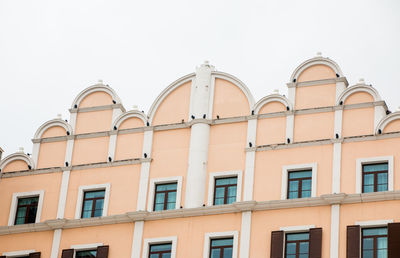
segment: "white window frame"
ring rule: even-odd
[[[356,160],[356,193],[358,194],[362,193],[362,165],[369,164],[375,164],[385,162],[389,163],[388,164],[388,191],[392,191],[395,189],[393,188],[394,182],[394,174],[393,172],[394,160],[393,156],[381,156],[379,157],[360,158]]]
[[[236,171],[227,171],[210,173],[209,176],[208,194],[207,205],[209,206],[213,206],[214,201],[214,197],[215,179],[226,178],[233,177],[237,177],[237,187],[236,198],[236,202],[240,202],[241,201],[242,183],[242,171],[238,170]]]
[[[106,183],[104,184],[90,185],[84,186],[80,186],[78,190],[78,194],[75,212],[75,219],[81,219],[83,197],[85,192],[93,191],[98,190],[105,190],[104,203],[102,216],[107,216],[108,212],[109,201],[110,189],[110,183]]]
[[[28,255],[31,253],[33,253],[37,251],[33,249],[34,250],[24,250],[16,251],[6,252],[2,253],[3,256],[15,258]]]
[[[13,193],[11,207],[9,215],[8,226],[14,226],[18,203],[18,199],[23,198],[34,197],[39,196],[38,205],[36,216],[35,223],[39,223],[40,221],[43,205],[44,194],[44,190],[39,190],[37,191],[23,192]]]
[[[300,171],[310,169],[312,170],[312,178],[311,193],[311,197],[316,197],[317,189],[317,163],[310,163],[306,164],[286,165],[282,167],[282,175],[281,196],[281,200],[286,200],[287,198],[288,182],[288,174],[289,172]]]
[[[170,243],[172,244],[171,249],[171,258],[176,258],[177,237],[177,236],[169,236],[171,237],[153,238],[148,238],[144,239],[143,250],[142,258],[148,258],[150,249],[150,245],[155,244],[163,244]]]
[[[393,219],[389,219],[387,220],[379,220],[361,221],[357,221],[356,220],[355,225],[359,225],[361,228],[365,228],[382,227],[387,227],[389,223],[393,223],[394,220]]]
[[[229,231],[225,232],[213,232],[205,233],[204,245],[203,250],[203,258],[209,258],[210,252],[210,246],[211,240],[215,239],[232,238],[233,236],[233,251],[232,258],[237,258],[238,256],[238,231]]]
[[[310,231],[310,229],[315,228],[315,225],[301,225],[297,226],[293,226],[281,227],[280,230],[283,231],[284,231],[284,236],[283,253],[283,257],[285,257],[286,243],[286,234],[297,233],[309,233]]]
[[[76,252],[79,251],[93,250],[98,248],[99,246],[103,246],[103,243],[92,243],[90,244],[83,244],[75,245],[71,245],[71,249],[74,249],[74,252],[73,257],[75,258],[76,256]]]
[[[148,211],[151,212],[153,211],[154,202],[155,195],[154,197],[156,185],[158,184],[177,183],[176,198],[176,200],[175,209],[179,209],[181,205],[181,201],[182,183],[182,176],[178,176],[176,177],[156,178],[151,179],[150,181],[149,196],[149,200],[147,208]]]

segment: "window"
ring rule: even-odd
[[[285,257],[288,258],[308,258],[309,252],[309,234],[308,232],[306,233],[294,233],[286,234],[285,249]]]
[[[82,213],[81,218],[100,217],[101,215],[102,217],[104,204],[105,190],[99,190],[95,191],[90,191],[84,192],[84,195],[82,207]]]
[[[230,204],[236,201],[237,187],[237,177],[232,177],[228,178],[216,178],[215,181],[214,196],[214,200],[213,204],[216,205],[226,204]]]
[[[15,221],[14,225],[22,224],[35,223],[38,206],[39,198],[37,195],[36,197],[18,198],[17,210],[16,212]]]
[[[288,194],[287,192],[288,199],[303,198],[311,197],[312,174],[312,170],[306,170],[302,171],[293,171],[288,173]]]
[[[363,176],[362,191],[364,193],[374,192],[387,191],[388,189],[388,163],[386,162],[387,163],[370,164],[366,164],[362,165]]]
[[[154,244],[150,245],[150,247],[149,258],[170,258],[171,256],[171,250],[172,244],[170,243],[167,243],[163,244]]]
[[[33,257],[31,258],[39,258],[41,257],[41,253],[34,250],[18,250],[20,251],[16,251],[6,252],[2,253],[2,256],[0,253],[0,257],[4,257],[10,258],[12,257],[25,258]]]
[[[75,258],[95,258],[97,253],[97,250],[86,250],[82,251],[76,251]]]
[[[232,258],[233,254],[233,238],[225,238],[223,239],[212,239],[210,245],[210,258]]]
[[[388,228],[385,227],[381,228],[366,228],[362,229],[362,257],[365,258],[387,258],[387,250],[388,244],[387,242],[388,238],[387,229]]]
[[[176,205],[177,183],[169,183],[165,184],[157,184],[155,188],[154,205],[153,210],[156,211],[165,210],[176,209]]]

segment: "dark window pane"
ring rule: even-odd
[[[374,258],[373,255],[373,250],[367,250],[369,251],[365,250],[363,252],[363,258]]]
[[[312,177],[312,171],[297,171],[293,172],[289,172],[289,179],[305,178]]]
[[[287,239],[287,241],[305,240],[307,240],[309,239],[309,233],[291,233],[293,234],[288,234],[286,235]]]
[[[364,193],[367,193],[374,192],[374,186],[372,185],[364,185],[363,190]]]
[[[296,254],[296,243],[287,243],[286,248],[286,253],[289,254]]]
[[[171,253],[163,253],[162,256],[162,258],[170,258],[171,257]]]
[[[212,249],[211,252],[211,258],[220,258],[220,249]]]
[[[377,183],[380,184],[385,184],[389,181],[387,180],[388,174],[386,173],[378,173],[377,178]]]
[[[233,245],[233,239],[231,238],[227,239],[212,239],[211,244],[212,247],[216,247],[223,246]]]
[[[228,248],[224,248],[224,253],[223,258],[232,258],[233,254],[233,248],[231,247],[226,247]]]
[[[18,198],[16,214],[15,215],[15,225],[21,224],[34,223],[35,223],[37,211],[38,201],[39,197],[35,196],[37,197]]]
[[[299,248],[299,252],[302,254],[308,254],[309,248],[309,243],[307,242],[301,242]]]
[[[302,180],[302,190],[310,190],[311,192],[311,186],[312,180],[310,179],[305,179],[307,180]]]
[[[298,198],[298,192],[297,191],[295,192],[289,192],[288,200],[289,199],[293,199]]]
[[[85,199],[93,198],[97,198],[102,197],[104,198],[105,194],[105,191],[104,190],[100,190],[98,191],[91,191],[85,192]]]
[[[382,163],[380,164],[373,164],[363,165],[363,171],[366,172],[370,172],[383,171],[388,170],[388,163]]]
[[[154,244],[150,246],[150,252],[161,251],[171,251],[172,244],[168,243],[169,244]]]
[[[380,235],[387,235],[387,228],[370,228],[368,229],[364,229],[362,230],[363,236],[367,236]]]
[[[97,251],[95,250],[88,250],[84,251],[77,251],[76,254],[76,256],[74,257],[79,258],[95,258],[97,253]]]
[[[374,244],[373,238],[364,238],[363,241],[363,248],[364,250],[368,250],[373,249],[373,242]]]
[[[156,204],[154,209],[155,211],[159,211],[164,209],[164,203],[160,204]]]

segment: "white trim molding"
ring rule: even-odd
[[[131,251],[131,258],[133,258],[140,257],[142,242],[143,235],[144,221],[136,221],[134,224],[134,229],[132,242]]]
[[[171,249],[171,258],[176,258],[177,237],[177,236],[169,236],[171,237],[153,238],[148,238],[144,239],[143,250],[142,258],[146,258],[148,257],[150,245],[155,244],[163,244],[170,243],[172,244]]]
[[[136,110],[130,110],[130,111],[123,113],[116,118],[115,121],[113,121],[111,128],[111,130],[114,130],[114,125],[118,129],[122,123],[126,120],[130,118],[137,118],[141,120],[144,124],[143,126],[145,126],[147,121],[147,119],[144,113]]]
[[[337,100],[336,105],[339,107],[341,100],[343,105],[345,101],[351,94],[359,92],[364,92],[368,93],[373,97],[375,102],[381,100],[381,98],[379,94],[376,89],[369,85],[363,84],[357,84],[350,87],[349,87],[341,93]]]
[[[343,77],[343,74],[338,64],[332,60],[321,56],[318,56],[307,60],[302,63],[295,69],[290,78],[290,82],[293,82],[294,79],[298,79],[299,75],[305,70],[310,67],[316,65],[324,65],[329,67],[336,73],[341,77]]]
[[[215,183],[215,179],[232,177],[236,176],[237,178],[237,185],[236,202],[240,202],[241,201],[242,183],[242,171],[237,170],[239,171],[229,171],[219,172],[209,173],[209,179],[207,203],[208,206],[213,206],[214,194]]]
[[[308,231],[313,228],[315,228],[315,225],[301,225],[297,226],[294,226],[280,227],[280,230],[285,232],[285,234],[287,233],[304,232]]]
[[[297,171],[301,171],[309,169],[313,170],[312,171],[312,180],[311,193],[311,197],[316,197],[317,189],[317,163],[307,163],[309,164],[305,164],[287,165],[282,167],[282,174],[281,195],[281,200],[283,200],[287,199],[288,176],[289,171],[290,172]]]
[[[80,103],[84,98],[92,93],[97,92],[104,92],[109,94],[114,101],[116,101],[116,104],[121,104],[121,100],[120,99],[114,90],[110,87],[101,83],[100,83],[89,87],[80,92],[74,100],[71,106],[71,109],[74,109],[74,107],[76,104],[79,108]],[[109,104],[112,105],[112,103]]]
[[[237,258],[238,256],[238,231],[228,231],[226,232],[215,232],[205,233],[204,245],[203,250],[203,256],[204,258],[208,258],[210,254],[210,244],[211,240],[216,239],[230,238],[233,237],[233,251],[232,258]]]
[[[392,223],[393,223],[394,220],[392,219],[389,219],[385,220],[379,220],[361,221],[357,221],[356,220],[355,225],[358,225],[363,228],[373,227],[382,226],[387,226],[387,224]]]
[[[8,257],[6,258],[11,257],[9,258],[13,257],[17,257],[29,255],[31,253],[33,253],[37,251],[33,249],[31,250],[23,250],[17,251],[5,252],[4,251],[2,255]]]
[[[387,125],[393,121],[398,120],[400,119],[400,111],[396,111],[396,112],[390,114],[383,118],[377,125],[375,129],[375,134],[379,134],[379,131],[380,129],[382,134],[384,130]]]
[[[290,110],[293,110],[293,106],[289,99],[288,100],[285,96],[278,94],[272,94],[268,95],[259,100],[255,105],[253,109],[255,114],[259,114],[260,109],[267,104],[273,102],[278,102],[284,105],[286,111],[286,109],[288,106]]]
[[[240,250],[239,257],[242,258],[249,258],[250,248],[251,228],[252,211],[243,211],[242,214],[241,228],[240,235]]]
[[[23,192],[13,193],[12,197],[12,201],[9,215],[8,226],[13,226],[15,222],[15,218],[17,210],[18,203],[18,199],[23,198],[34,197],[39,196],[38,205],[36,216],[35,223],[39,223],[40,221],[43,205],[44,194],[44,190],[39,190],[37,191]]]
[[[65,133],[69,132],[70,135],[73,135],[73,130],[72,126],[65,121],[59,118],[57,118],[48,121],[41,125],[37,130],[34,135],[34,139],[37,139],[42,138],[43,133],[50,128],[56,126],[61,127],[66,131]]]
[[[110,193],[110,183],[106,183],[104,184],[90,185],[84,186],[80,186],[78,190],[78,195],[75,212],[75,219],[80,219],[81,217],[82,209],[82,205],[84,192],[99,190],[105,190],[104,204],[103,208],[103,212],[102,216],[107,216],[108,214],[109,197]]]
[[[330,246],[330,258],[339,258],[339,240],[340,234],[339,236],[340,224],[340,205],[336,204],[332,205],[331,206],[331,225]]]
[[[89,244],[85,244],[71,245],[71,247],[69,248],[79,251],[81,251],[95,249],[100,246],[103,246],[103,243],[91,243]]]
[[[21,160],[27,163],[27,167],[28,166],[32,166],[31,167],[31,169],[35,169],[35,163],[32,159],[31,157],[30,157],[26,154],[22,152],[18,152],[11,154],[6,157],[0,161],[0,171],[1,171],[11,162],[17,160]],[[26,170],[30,170],[29,169],[28,167],[27,168]]]
[[[61,240],[62,229],[55,229],[53,234],[53,238],[51,252],[51,258],[56,258],[58,257],[59,249],[60,244]]]
[[[360,158],[356,160],[356,191],[355,191],[357,194],[362,193],[362,165],[369,164],[374,164],[383,162],[387,162],[388,164],[388,191],[393,191],[394,181],[394,176],[393,169],[394,165],[393,163],[394,161],[393,156],[380,156],[378,157]]]
[[[176,200],[175,209],[179,209],[181,205],[182,182],[182,176],[178,176],[176,177],[158,178],[154,178],[150,180],[149,197],[149,199],[147,209],[149,212],[153,211],[155,187],[159,184],[176,183],[177,183],[176,198]]]

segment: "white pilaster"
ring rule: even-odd
[[[58,206],[57,215],[57,219],[62,219],[64,218],[66,202],[68,189],[69,181],[70,171],[63,171],[62,178],[61,186],[60,189]]]
[[[124,112],[119,108],[113,108],[112,119],[112,123],[113,125],[114,121]],[[110,126],[111,128],[111,125]]]
[[[142,162],[141,167],[139,186],[137,205],[137,210],[146,210],[146,206],[148,187],[149,181],[150,165],[150,161],[145,161],[147,162]],[[143,157],[146,152],[148,159],[151,155],[152,147],[153,131],[149,130],[144,132],[143,152]]]
[[[346,86],[345,82],[341,81],[337,81],[339,82],[336,82],[336,101],[337,101],[339,97],[346,88]]]
[[[253,199],[253,191],[254,179],[255,155],[255,151],[250,151],[246,152],[246,160],[244,178],[244,182],[243,201],[248,201]],[[256,137],[257,119],[250,119],[248,121],[247,142],[253,144],[253,146],[256,146]]]
[[[141,257],[141,251],[142,241],[143,235],[144,221],[136,221],[135,223],[133,236],[131,254],[131,258],[136,258]]]
[[[336,204],[335,204],[331,206],[331,228],[330,247],[330,258],[338,258],[339,256],[339,227],[340,205]]]
[[[293,109],[295,106],[296,91],[296,87],[292,86],[294,87],[289,87],[288,90],[288,97],[292,104],[293,104]]]
[[[245,211],[243,212],[242,213],[242,218],[240,236],[240,249],[239,258],[247,258],[249,257],[250,247],[251,225],[251,220],[252,212],[250,211]]]
[[[340,139],[341,137],[342,131],[342,127],[343,109],[338,109],[340,110],[335,110],[334,117],[334,139],[336,136],[337,133]]]
[[[383,106],[379,105],[381,106],[375,106],[374,111],[374,131],[375,131],[380,121],[386,116],[386,112]]]
[[[70,115],[70,124],[73,129],[74,133],[76,129],[75,127],[76,127],[77,112],[71,112]]]
[[[62,229],[58,229],[54,230],[52,246],[51,253],[51,258],[57,258],[58,256],[60,243],[61,237]]]
[[[333,144],[333,152],[332,171],[332,193],[340,193],[340,189],[341,171],[341,145],[343,145],[339,142]]]
[[[114,160],[115,156],[116,145],[117,137],[119,135],[115,134],[111,134],[113,135],[110,135],[109,144],[108,153],[108,157],[111,157],[112,160]]]
[[[40,143],[35,143],[33,144],[32,155],[32,159],[34,162],[36,168],[38,164],[38,159],[40,147]]]
[[[65,158],[65,162],[68,162],[70,166],[72,162],[72,158],[74,143],[74,139],[68,139],[67,142],[66,153]]]
[[[286,137],[285,142],[288,139],[290,139],[292,143],[293,141],[294,125],[294,113],[292,113],[286,116]]]

